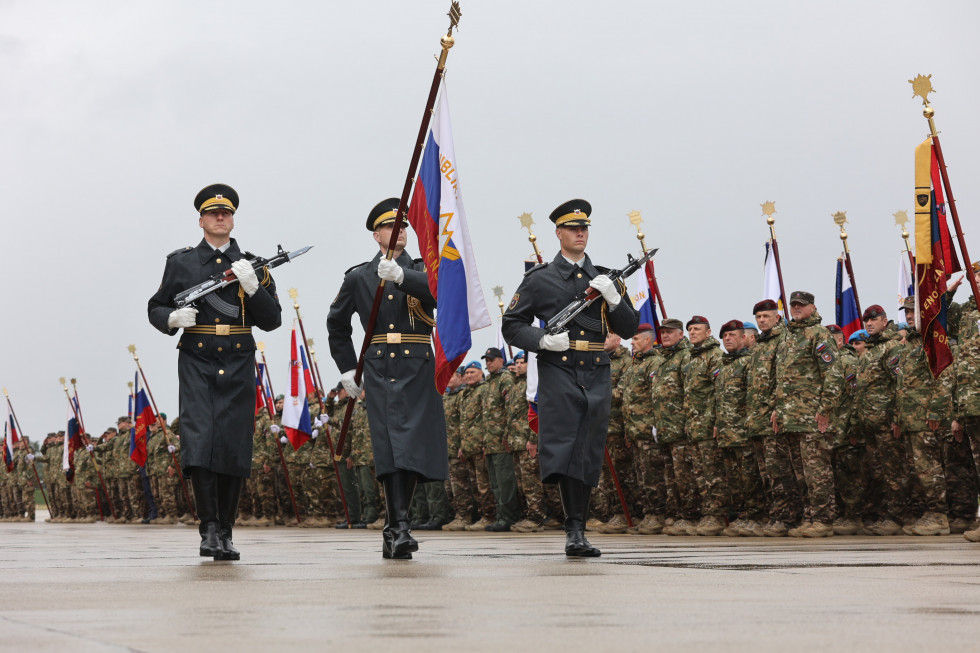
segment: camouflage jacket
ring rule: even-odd
[[[954,359],[955,375],[955,394],[954,415],[958,418],[980,415],[980,340],[977,323],[980,318],[972,295],[969,300],[961,304],[954,303],[949,306],[947,320],[949,337],[956,340],[958,353]]]
[[[684,440],[685,436],[684,389],[684,371],[690,358],[690,344],[685,336],[673,347],[661,349],[662,363],[651,370],[651,390],[653,402],[653,423],[658,432],[654,439],[661,444],[670,444]]]
[[[93,488],[99,484],[98,477],[93,462],[93,458],[86,449],[81,448],[76,450],[74,457],[74,464],[75,474],[73,483],[80,488],[85,487],[84,483],[88,483]]]
[[[366,404],[364,400],[359,400],[356,405],[352,416],[350,429],[349,446],[347,456],[355,466],[373,465],[373,451],[371,442],[370,431],[368,424]]]
[[[512,452],[524,452],[528,442],[537,444],[537,436],[530,427],[528,420],[528,409],[529,403],[526,396],[527,386],[527,376],[516,376],[514,383],[508,395],[506,412],[509,422],[509,432],[508,439]]]
[[[27,450],[23,448],[19,448],[15,451],[13,460],[14,468],[12,473],[16,484],[21,487],[37,487],[37,481],[35,475],[35,469],[31,462],[26,461]]]
[[[168,468],[172,466],[172,458],[169,452],[167,438],[163,430],[158,430],[151,434],[147,440],[147,459],[146,470],[147,474],[154,476],[166,475]]]
[[[930,430],[926,421],[938,421],[942,429],[948,428],[953,416],[953,400],[955,377],[954,366],[947,367],[936,380],[932,375],[923,346],[921,334],[910,326],[907,338],[907,343],[901,351],[896,394],[896,408],[895,412],[897,423],[907,432]]]
[[[131,430],[120,430],[117,435],[112,441],[113,445],[112,456],[112,465],[115,471],[115,478],[128,478],[138,473],[138,467],[134,461],[130,458],[130,438]]]
[[[787,324],[786,336],[777,344],[775,366],[775,405],[776,419],[781,432],[794,433],[817,432],[816,417],[818,413],[832,421],[835,417],[843,387],[843,379],[839,366],[835,364],[838,354],[836,341],[826,328],[822,326],[819,313],[815,311],[810,318],[799,321],[794,320]]]
[[[629,349],[621,345],[609,355],[610,359],[610,376],[612,396],[608,430],[609,437],[623,437],[625,427],[622,407],[623,397],[619,382],[625,371],[630,366],[632,361]]]
[[[623,411],[625,427],[625,438],[631,443],[641,441],[653,441],[652,429],[654,424],[653,415],[654,401],[651,388],[654,370],[664,362],[659,349],[652,348],[649,350],[635,355],[632,363],[624,372],[619,382],[620,389],[623,399]]]
[[[448,450],[450,458],[454,458],[458,453],[460,446],[460,403],[466,386],[461,386],[454,391],[447,391],[443,396],[444,412],[445,414]]]
[[[256,417],[253,438],[252,470],[257,470],[266,465],[275,466],[278,462],[278,455],[270,428],[273,423],[267,408],[262,408]]]
[[[510,425],[507,410],[507,396],[513,387],[514,375],[504,368],[499,371],[489,374],[483,384],[485,388],[482,394],[482,410],[484,417],[484,440],[483,444],[485,453],[490,454],[504,453],[510,450],[507,440]]]
[[[894,421],[896,389],[901,355],[903,347],[898,333],[893,324],[889,323],[888,327],[882,332],[871,337],[866,344],[866,350],[859,360],[858,385],[855,403],[855,414],[856,424],[867,434],[889,429]]]
[[[786,334],[786,325],[781,319],[771,330],[759,334],[755,345],[750,351],[746,379],[746,432],[749,437],[760,437],[772,434],[771,416],[774,409],[775,383],[775,362],[776,350]]]
[[[716,377],[713,399],[714,403],[715,426],[718,432],[717,440],[719,447],[733,447],[748,444],[748,439],[745,418],[747,379],[751,357],[749,349],[742,349],[735,352],[722,354],[719,370]]]
[[[832,425],[835,431],[835,447],[847,444],[853,439],[855,443],[860,434],[860,430],[856,423],[854,414],[860,361],[856,350],[849,344],[840,349],[837,363],[840,367],[843,378],[843,390],[836,417]]]
[[[460,434],[460,446],[465,457],[477,456],[481,455],[483,451],[484,430],[483,395],[488,385],[482,381],[476,385],[467,387],[462,393],[459,406],[460,420],[459,430]]]
[[[685,430],[687,437],[692,441],[701,441],[713,439],[714,416],[714,381],[720,370],[721,360],[724,355],[717,339],[710,335],[702,344],[690,348],[690,359],[684,371],[684,392]]]

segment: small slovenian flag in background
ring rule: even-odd
[[[19,441],[19,437],[13,415],[9,413],[4,421],[4,446],[3,444],[4,462],[8,472],[13,471],[14,464],[13,457],[13,446]]]
[[[255,379],[256,383],[255,415],[258,415],[262,408],[266,407],[265,396],[263,388],[264,364],[260,363],[257,366],[257,371]]]
[[[295,450],[299,449],[305,442],[311,438],[312,430],[312,425],[307,397],[306,379],[299,341],[299,336],[294,322],[292,333],[290,369],[290,393],[285,399],[282,415],[282,425],[290,442]]]
[[[526,397],[528,401],[528,412],[527,417],[529,426],[534,433],[538,433],[539,429],[537,403],[538,403],[538,374],[536,360],[536,354],[532,351],[526,351],[527,381]],[[535,266],[534,261],[525,261],[525,273]],[[539,326],[543,328],[545,324],[543,320],[539,322]]]
[[[856,300],[848,275],[844,273],[844,262],[838,258],[836,272],[836,290],[835,294],[836,316],[836,321],[843,331],[845,343],[851,335],[862,328],[861,317],[858,312]]]
[[[445,78],[440,85],[440,102],[433,119],[414,190],[408,218],[417,235],[421,254],[426,267],[430,290],[437,301],[436,326],[433,337],[436,360],[435,378],[437,390],[442,394],[454,372],[462,362],[472,345],[471,332],[492,325],[481,285],[471,244],[459,185]]]
[[[67,433],[64,444],[63,451],[62,468],[66,475],[67,480],[71,483],[74,479],[75,465],[74,460],[75,452],[84,446],[81,437],[81,432],[77,418],[72,417],[68,420]]]
[[[640,274],[634,275],[636,280],[632,297],[633,305],[640,314],[640,323],[646,323],[655,326],[655,335],[654,344],[658,344],[659,327],[659,323],[653,289],[650,286],[650,281],[652,274],[646,274],[646,269],[644,274]],[[645,266],[652,266],[652,261],[648,261]]]
[[[133,428],[130,433],[130,457],[139,467],[145,467],[147,459],[147,444],[148,426],[153,423],[156,419],[144,388],[140,384],[139,374],[136,373],[134,412],[135,417]]]

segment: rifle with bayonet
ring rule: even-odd
[[[600,291],[590,287],[580,293],[560,312],[547,321],[545,328],[546,333],[556,335],[566,330],[568,324],[572,322],[574,318],[586,309],[597,299],[601,297]],[[623,269],[610,271],[607,275],[613,281],[626,279],[642,267],[654,256],[658,249],[654,248],[646,252],[638,259],[627,253],[628,263]]]
[[[211,294],[233,283],[237,283],[238,279],[230,268],[225,271],[214,275],[208,279],[176,295],[175,300],[176,308],[182,308],[193,305],[198,301]],[[272,269],[290,261],[310,250],[313,246],[308,246],[292,252],[287,252],[278,244],[278,251],[276,255],[270,258],[255,257],[245,259],[250,262],[254,270],[258,271],[264,268]]]

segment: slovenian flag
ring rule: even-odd
[[[304,369],[304,361],[301,355],[301,346],[299,342],[299,335],[294,322],[292,332],[290,370],[290,392],[285,398],[282,416],[282,425],[290,442],[296,451],[312,436],[312,425],[307,397],[306,379],[308,375]]]
[[[908,253],[904,251],[900,253],[900,264],[898,270],[898,278],[897,291],[899,315],[904,315],[902,312],[905,298],[914,296],[914,286],[908,263],[909,263]]]
[[[440,84],[440,101],[432,122],[415,186],[408,218],[417,235],[421,254],[426,267],[430,290],[437,300],[436,323],[433,340],[436,357],[435,381],[438,392],[443,393],[452,375],[462,362],[472,345],[471,332],[488,326],[492,323],[480,281],[469,235],[457,172],[446,83],[444,78]]]
[[[836,271],[836,290],[835,295],[836,321],[843,331],[845,343],[853,333],[863,328],[860,315],[858,311],[855,295],[848,276],[844,271],[844,264],[842,259],[838,259]]]
[[[634,275],[636,280],[632,297],[633,304],[640,315],[640,323],[647,323],[654,326],[654,344],[658,344],[660,325],[656,308],[656,299],[654,290],[650,285],[653,278],[652,261],[648,261],[645,266],[651,266],[642,274]]]
[[[255,415],[257,416],[266,405],[264,389],[263,388],[264,364],[258,362],[255,380],[256,386]]]
[[[137,373],[135,386],[134,414],[135,418],[133,428],[130,433],[130,458],[140,467],[145,467],[147,459],[147,448],[148,426],[157,420],[144,388],[140,384],[139,374]]]
[[[76,418],[72,417],[68,420],[67,430],[63,450],[62,468],[66,475],[67,480],[71,483],[74,479],[75,468],[74,457],[77,450],[81,449],[84,445],[81,439],[81,430]]]

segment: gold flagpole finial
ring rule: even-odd
[[[850,253],[847,242],[848,236],[843,224],[847,223],[846,211],[839,211],[832,214],[834,223],[840,227],[840,238],[843,244],[845,253]]]
[[[529,234],[528,239],[531,243],[534,249],[535,256],[540,260],[541,258],[541,254],[536,242],[537,238],[532,229],[533,221],[531,212],[524,212],[519,217],[522,228],[526,228]]]
[[[59,382],[67,391],[66,379],[65,377],[59,377]]]
[[[907,211],[901,210],[893,214],[896,225],[900,226],[902,229],[901,235],[905,243],[906,250],[911,251],[909,240],[910,234],[908,231],[906,226],[909,221]]]
[[[493,288],[493,295],[497,298],[498,302],[498,306],[502,316],[504,313],[504,303],[502,299],[504,292],[503,286],[497,286]]]
[[[257,348],[260,352],[264,352],[265,348],[265,343],[261,341],[256,343]]]
[[[131,344],[127,346],[127,350],[131,353],[134,359],[134,360],[138,361],[139,359],[137,354],[136,353],[136,346],[133,344]]]
[[[770,229],[771,239],[775,240],[774,224],[775,220],[773,216],[776,212],[774,201],[765,201],[761,206],[763,215],[766,216],[766,221]]]
[[[643,222],[641,212],[637,210],[633,210],[627,213],[629,220],[637,229],[637,238],[641,245],[643,252],[647,253],[647,247],[645,243],[645,235],[642,230],[641,225]]]
[[[132,390],[134,385],[133,382],[127,382],[127,387],[131,390]]]
[[[77,379],[73,377],[70,380],[71,385],[75,386],[77,382]]]
[[[9,397],[8,392],[6,387],[3,388],[3,393],[5,397]]]
[[[454,1],[451,5],[450,9],[447,15],[450,19],[450,25],[446,34],[440,38],[440,43],[442,50],[439,58],[438,67],[440,71],[444,69],[449,50],[454,46],[455,40],[452,34],[454,29],[458,30],[458,26],[461,15],[461,9],[458,1]]]
[[[936,128],[933,120],[935,112],[929,101],[929,94],[936,92],[932,85],[931,78],[931,74],[924,76],[920,74],[908,81],[912,85],[913,91],[913,97],[921,97],[924,105],[923,116],[929,121],[930,131],[932,136],[937,136]]]

